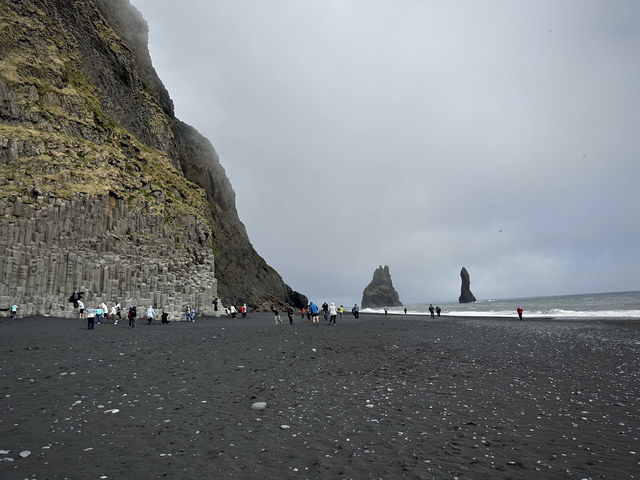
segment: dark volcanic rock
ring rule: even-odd
[[[380,266],[374,272],[372,281],[364,290],[361,304],[362,308],[369,308],[389,306],[401,306],[402,304],[399,299],[399,296],[393,286],[389,271],[389,267],[385,265],[384,267]]]
[[[0,6],[0,203],[5,215],[0,218],[0,309],[16,301],[24,314],[75,315],[65,298],[76,288],[86,289],[85,300],[140,302],[179,311],[187,304],[196,305],[201,313],[210,313],[212,297],[219,296],[223,305],[246,303],[253,309],[286,304],[306,306],[306,297],[292,290],[254,249],[237,214],[234,193],[212,145],[201,134],[175,117],[172,101],[152,65],[147,46],[147,23],[128,0],[5,0]]]
[[[464,266],[461,270],[460,274],[462,282],[461,289],[461,293],[459,299],[459,303],[469,303],[477,301],[475,297],[472,293],[470,289],[470,280],[469,273]]]

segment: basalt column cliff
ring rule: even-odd
[[[75,288],[86,290],[85,303],[153,304],[177,314],[186,304],[195,305],[201,313],[213,313],[212,300],[217,295],[225,303],[246,302],[256,309],[274,303],[301,306],[307,298],[290,289],[254,250],[235,209],[235,195],[212,145],[194,129],[175,118],[171,99],[154,70],[147,50],[147,23],[127,0],[4,0],[0,5],[0,306],[3,310],[16,301],[21,307],[21,314],[73,315],[66,298]]]

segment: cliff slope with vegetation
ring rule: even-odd
[[[154,70],[147,50],[147,23],[127,0],[5,0],[0,5],[0,201],[3,213],[0,219],[0,308],[15,300],[25,306],[25,313],[71,314],[65,298],[73,288],[86,289],[89,301],[152,303],[176,311],[188,303],[197,305],[205,314],[211,311],[211,298],[218,296],[226,303],[246,302],[258,308],[274,303],[302,304],[306,299],[286,286],[279,275],[255,252],[236,213],[234,193],[212,145],[195,130],[174,117],[172,101]]]

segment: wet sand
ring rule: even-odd
[[[348,315],[334,327],[295,319],[295,324],[276,327],[270,314],[250,314],[247,319],[200,319],[195,323],[139,324],[132,330],[123,322],[87,331],[84,321],[52,318],[0,319],[0,479],[46,478],[117,479],[141,478],[342,479],[394,478],[437,479],[640,478],[640,321],[518,321],[475,319],[361,315],[358,321]],[[264,411],[251,410],[253,402],[267,402]]]

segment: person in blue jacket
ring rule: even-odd
[[[318,314],[319,310],[318,306],[312,302],[310,302],[309,307],[308,307],[312,317],[312,324],[319,324]]]

